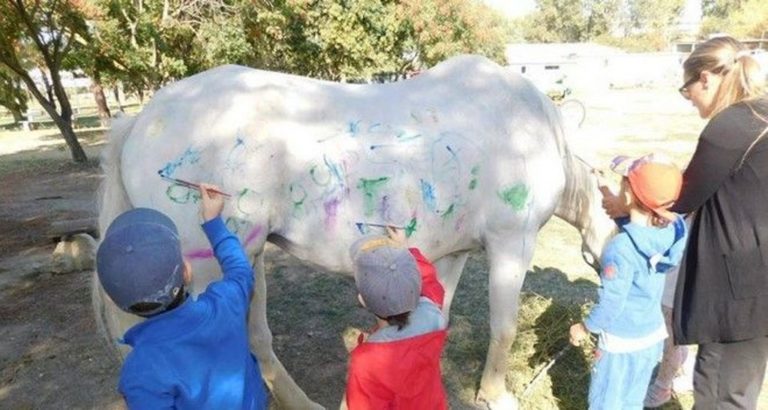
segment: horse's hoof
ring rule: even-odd
[[[489,410],[518,410],[519,406],[518,401],[511,393],[505,392],[498,396],[496,399],[492,400],[485,399],[482,394],[478,394],[478,401],[484,402]]]

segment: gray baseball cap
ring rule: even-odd
[[[110,224],[97,251],[97,270],[99,279],[103,288],[116,305],[127,312],[150,316],[163,311],[178,295],[183,285],[183,273],[184,267],[179,236],[176,226],[168,216],[156,210],[147,208],[135,208],[120,215]],[[138,304],[145,306],[140,312],[132,308]]]
[[[400,246],[385,236],[368,236],[359,239],[351,246],[350,253],[354,267],[354,276],[358,291],[369,310],[378,316],[384,318],[412,311],[417,307],[421,291],[421,276],[415,259],[408,249]]]

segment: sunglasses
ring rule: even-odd
[[[700,74],[698,75],[693,77],[684,83],[678,90],[682,97],[686,99],[690,99],[690,92],[688,88],[689,87],[700,79]]]

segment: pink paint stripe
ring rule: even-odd
[[[213,257],[214,256],[213,251],[212,249],[197,249],[199,250],[195,250],[185,253],[185,257],[191,260],[202,259],[208,259]]]
[[[206,249],[198,249],[190,251],[184,254],[185,257],[191,260],[208,259],[214,257],[213,249],[208,248]],[[259,237],[262,231],[262,226],[257,226],[249,233],[246,239],[244,246],[246,247]]]
[[[262,231],[262,227],[261,226],[257,226],[250,232],[246,238],[244,246],[246,247],[250,245],[254,240],[260,236]]]

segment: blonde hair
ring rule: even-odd
[[[765,91],[765,78],[757,61],[751,56],[750,51],[747,47],[732,37],[725,36],[710,39],[696,47],[683,64],[685,77],[689,79],[700,76],[703,70],[722,75],[723,79],[714,100],[714,107],[709,116],[712,117],[731,105],[739,102],[752,100],[761,97]]]

